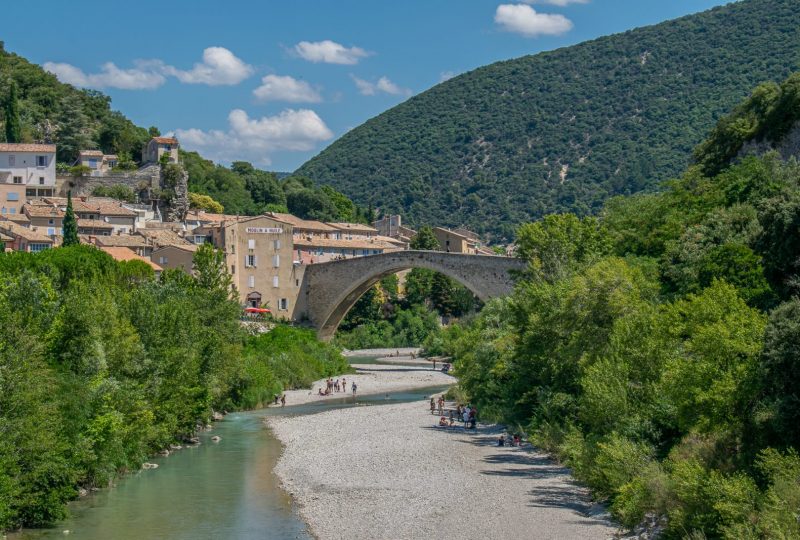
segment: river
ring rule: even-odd
[[[281,452],[281,445],[264,426],[262,417],[275,414],[310,414],[334,408],[374,405],[420,400],[444,387],[437,387],[377,396],[349,397],[295,406],[229,414],[210,431],[199,434],[201,445],[181,449],[166,457],[151,458],[150,462],[160,465],[157,469],[144,470],[120,480],[115,487],[99,491],[70,504],[70,518],[49,529],[27,530],[9,537],[14,540],[64,537],[64,531],[69,531],[69,537],[90,540],[159,538],[182,539],[218,538],[247,539],[256,538],[311,539],[288,494],[281,489],[273,471]],[[210,440],[213,435],[222,437],[218,444]]]

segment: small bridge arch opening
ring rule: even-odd
[[[423,268],[440,272],[465,286],[482,301],[509,294],[513,289],[514,283],[512,273],[524,269],[525,265],[522,260],[506,257],[458,254],[432,251],[400,251],[389,253],[318,264],[308,266],[305,271],[307,316],[317,329],[319,339],[331,340],[342,320],[358,299],[382,278],[400,271],[415,268]]]

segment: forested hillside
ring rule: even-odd
[[[551,212],[572,211],[583,215],[598,211],[609,196],[656,188],[660,182],[677,174],[688,164],[691,152],[718,120],[760,82],[781,80],[800,66],[800,11],[795,0],[746,0],[707,12],[546,53],[493,64],[446,81],[350,131],[297,171],[321,183],[330,184],[363,205],[371,204],[385,212],[403,212],[414,225],[429,223],[463,225],[511,238],[515,225]]]
[[[155,128],[146,129],[136,126],[120,112],[111,110],[109,97],[97,91],[77,89],[70,85],[59,82],[55,76],[20,56],[5,50],[0,40],[0,93],[3,103],[11,93],[11,85],[15,86],[17,95],[21,128],[21,142],[50,141],[58,145],[57,159],[61,162],[72,163],[81,149],[101,149],[106,153],[117,154],[122,162],[140,159],[142,146],[151,137],[150,132],[157,133]],[[5,122],[5,118],[0,111],[0,121]]]
[[[740,151],[746,143],[760,142],[779,146],[786,136],[796,131],[800,121],[800,74],[780,84],[760,86],[734,113],[722,119],[694,155],[697,163],[657,194],[639,194],[610,200],[598,218],[561,214],[521,226],[518,237],[519,255],[532,263],[510,298],[490,302],[472,325],[450,327],[443,336],[444,351],[454,356],[462,392],[486,415],[525,429],[534,441],[570,466],[575,476],[589,485],[620,522],[631,527],[648,519],[664,530],[663,538],[800,539],[800,400],[800,166],[794,156],[785,161],[777,152],[742,157]]]

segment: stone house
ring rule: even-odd
[[[55,180],[56,146],[51,144],[0,143],[0,216],[20,213],[22,206],[29,197],[52,196],[55,188]]]
[[[80,150],[77,164],[90,168],[90,176],[101,176],[111,172],[113,168],[117,166],[118,162],[118,156],[114,155],[107,155],[99,150]]]
[[[144,146],[142,152],[142,164],[153,163],[160,163],[162,156],[166,155],[169,163],[179,163],[179,143],[177,139],[173,137],[152,137]]]
[[[337,230],[333,234],[333,238],[337,239],[352,240],[368,240],[377,236],[378,236],[378,230],[374,227],[362,224],[341,222],[330,222],[326,224]]]

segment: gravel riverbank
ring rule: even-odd
[[[294,497],[313,534],[320,539],[403,539],[434,538],[438,540],[487,538],[564,539],[603,539],[613,537],[615,529],[600,506],[592,505],[585,490],[573,481],[567,471],[530,447],[499,447],[495,445],[500,431],[496,426],[480,425],[475,432],[466,432],[461,428],[437,428],[438,417],[430,415],[427,401],[401,404],[350,408],[297,417],[269,417],[267,422],[285,447],[275,471],[287,491]]]
[[[392,392],[430,387],[443,386],[455,384],[456,379],[449,375],[424,367],[363,364],[355,366],[357,373],[342,375],[337,378],[347,380],[347,392],[334,393],[328,396],[318,396],[319,388],[325,389],[325,379],[314,382],[311,390],[306,389],[286,391],[286,405],[298,405],[307,403],[351,396],[352,383],[356,382],[358,395],[377,395]]]

